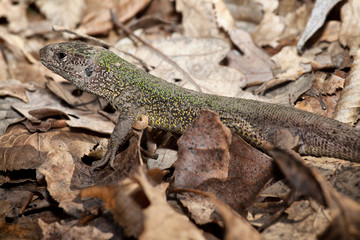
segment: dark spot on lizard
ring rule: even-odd
[[[90,66],[86,68],[85,71],[86,76],[90,77],[92,75],[93,71],[93,66]]]

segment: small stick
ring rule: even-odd
[[[107,47],[108,48],[113,46],[107,42],[96,38],[88,35],[86,34],[81,33],[77,31],[72,30],[64,28],[63,26],[55,25],[52,28],[53,31],[58,32],[64,32],[72,34],[78,37],[90,40],[95,42],[103,46]]]

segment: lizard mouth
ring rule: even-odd
[[[53,52],[48,50],[50,49],[46,46],[40,49],[40,60],[43,65],[47,67],[51,67],[51,65],[49,63],[52,61],[48,61],[52,59]]]

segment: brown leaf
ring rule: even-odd
[[[27,28],[27,20],[26,15],[27,3],[23,2],[19,2],[15,4],[10,1],[1,1],[0,4],[0,18],[6,19],[7,24],[10,31],[15,32],[19,32]]]
[[[53,23],[51,24],[60,25],[69,28],[74,28],[81,20],[87,3],[83,0],[79,0],[65,1],[58,2],[43,0],[37,0],[36,3],[40,10],[46,17],[48,19]]]
[[[205,239],[201,230],[200,230],[186,217],[180,214],[167,204],[165,193],[168,185],[167,183],[154,186],[149,181],[144,170],[140,168],[138,173],[134,176],[143,190],[149,202],[149,206],[143,210],[144,218],[144,230],[138,239],[156,239],[160,240],[164,239],[192,239],[196,240]]]
[[[81,190],[81,197],[90,196],[102,199],[111,211],[117,223],[123,227],[127,236],[139,237],[139,239],[189,239],[190,235],[194,239],[204,239],[201,234],[189,220],[184,216],[174,211],[166,202],[165,192],[168,184],[163,184],[157,185],[151,179],[150,175],[154,176],[154,173],[146,173],[143,168],[138,168],[138,172],[133,175],[134,180],[127,178],[122,180],[115,186],[96,186]]]
[[[223,38],[223,34],[221,30],[217,25],[215,11],[213,11],[213,5],[212,1],[205,1],[201,2],[194,0],[180,0],[176,2],[176,11],[181,12],[182,14],[182,26],[184,30],[184,36],[189,37],[202,37]]]
[[[329,208],[332,216],[331,222],[327,229],[320,237],[320,239],[358,239],[360,236],[360,232],[358,228],[360,224],[360,204],[349,198],[340,194],[329,184],[325,178],[314,169],[307,167],[301,157],[296,152],[284,149],[280,146],[274,147],[270,145],[266,147],[266,151],[273,157],[280,169],[289,181],[291,185],[303,193],[313,198],[321,204]],[[278,138],[283,137],[284,141],[289,140],[289,135],[280,134]]]
[[[229,129],[223,126],[220,121],[218,116],[208,111],[202,111],[198,120],[183,135],[179,140],[179,157],[175,165],[175,180],[174,185],[177,187],[196,188],[214,193],[217,197],[225,202],[239,212],[244,213],[247,207],[251,205],[257,195],[269,181],[272,177],[273,171],[273,163],[271,159],[257,150],[250,146],[238,136],[234,135],[232,140],[232,144],[229,146]]]
[[[46,116],[43,112],[51,111],[50,115],[55,113],[59,116],[66,116],[67,120],[66,123],[70,126],[75,127],[79,127],[89,129],[93,131],[101,133],[110,134],[114,128],[114,124],[102,115],[94,112],[100,109],[96,102],[95,104],[86,106],[91,110],[82,111],[72,108],[68,106],[64,106],[57,97],[52,94],[49,90],[45,89],[38,89],[33,92],[26,92],[29,99],[29,104],[21,103],[13,104],[13,107],[24,116],[31,121],[35,122],[39,122],[47,119],[38,119],[29,113],[37,113],[36,116]],[[86,95],[84,100],[88,98]],[[79,100],[80,102],[83,100]]]
[[[0,84],[0,96],[10,96],[15,97],[27,103],[28,101],[28,99],[26,95],[26,90],[32,90],[35,88],[30,84],[22,84],[18,81],[14,80],[10,80]]]
[[[359,39],[358,37],[360,33],[359,17],[360,5],[358,1],[356,0],[351,0],[349,1],[348,1],[342,6],[341,11],[341,19],[342,21],[340,35],[340,43],[345,46],[349,46],[350,48],[350,55],[355,55],[359,45]]]
[[[128,0],[118,1],[108,0],[104,0],[100,2],[92,0],[87,2],[87,7],[85,11],[84,17],[80,26],[78,29],[80,31],[85,32],[90,35],[94,35],[105,34],[114,27],[113,26],[111,21],[110,10],[114,10],[116,12],[120,22],[125,22],[147,6],[151,1],[149,0],[142,0],[134,1]]]
[[[247,80],[247,84],[251,85],[254,84],[260,84],[269,80],[273,78],[273,74],[271,70],[273,63],[268,55],[261,49],[257,46],[255,44],[251,38],[250,34],[240,29],[230,30],[229,34],[232,41],[242,52],[243,54],[240,55],[233,51],[230,52],[228,57],[231,61],[229,66],[240,70],[245,75]]]
[[[72,188],[82,188],[95,185],[104,184],[108,185],[116,183],[132,174],[136,169],[137,171],[139,165],[143,165],[143,161],[141,155],[141,150],[140,143],[143,132],[144,129],[136,130],[133,127],[133,134],[129,140],[129,146],[125,149],[115,156],[114,166],[114,170],[109,167],[107,167],[98,171],[91,172],[89,166],[80,161],[75,161],[75,168],[74,172],[72,176],[72,180],[71,184]],[[103,146],[98,145],[96,149],[88,154],[88,156],[96,159],[100,159],[106,153],[107,144]],[[145,128],[147,125],[147,116],[141,116],[140,121],[136,121],[135,127]],[[162,177],[157,174],[154,169],[154,178],[158,177],[162,179]]]
[[[0,170],[5,171],[10,170],[30,169],[34,169],[41,165],[45,161],[47,153],[52,150],[47,143],[38,133],[30,134],[24,127],[20,125],[15,126],[10,128],[5,135],[0,136],[0,156],[2,156],[0,159]]]
[[[120,226],[124,227],[125,234],[128,236],[138,237],[143,230],[143,220],[142,209],[148,206],[148,201],[146,197],[141,189],[137,183],[128,178],[127,178],[120,181],[117,185],[113,186],[96,186],[83,189],[80,194],[82,198],[86,197],[95,197],[103,200],[106,207],[110,209],[113,215],[115,220]]]
[[[162,50],[162,52],[175,61],[178,65],[192,76],[203,92],[228,96],[236,96],[240,93],[240,88],[245,86],[245,79],[243,74],[237,69],[219,64],[224,58],[229,51],[230,47],[229,43],[221,39],[205,38],[184,38],[172,38],[164,40],[152,41],[152,46]],[[183,79],[183,75],[177,71],[174,72],[174,68],[147,47],[144,46],[137,49],[136,55],[151,65],[157,67],[150,73],[186,88],[196,90],[196,87],[190,81],[175,81],[179,79]]]
[[[260,233],[255,230],[246,219],[245,219],[228,206],[222,202],[217,200],[213,199],[217,211],[223,219],[225,226],[225,235],[224,240],[237,240],[244,239],[242,240],[250,239],[254,240],[257,239],[259,240],[264,238],[260,234]]]
[[[356,53],[354,61],[351,70],[350,75],[346,78],[344,90],[342,91],[334,114],[334,118],[339,121],[352,125],[359,121],[360,97],[360,93],[359,89],[360,83],[360,76],[359,72],[360,66],[360,49]]]
[[[38,223],[42,231],[43,239],[53,239],[55,235],[57,238],[64,239],[103,239],[105,240],[113,238],[115,236],[111,233],[105,233],[101,231],[97,228],[93,226],[78,226],[72,222],[65,222],[65,221],[50,223],[49,224],[45,222],[41,219],[39,219]]]
[[[319,0],[317,1],[316,1],[305,29],[301,36],[301,37],[297,44],[297,52],[301,52],[305,44],[313,35],[324,23],[326,19],[326,17],[330,11],[340,0]]]
[[[176,169],[174,173],[175,179],[174,187],[184,187],[193,188],[212,178],[216,178],[222,180],[226,180],[228,176],[230,156],[229,149],[231,134],[229,129],[223,125],[221,123],[218,115],[210,111],[201,111],[200,115],[193,125],[187,129],[187,130],[178,141],[179,148],[178,155],[178,159],[174,165]]]

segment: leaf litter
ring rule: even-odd
[[[2,41],[0,55],[1,108],[0,165],[1,238],[32,239],[36,238],[49,239],[54,237],[84,239],[119,239],[131,237],[144,239],[359,239],[359,164],[328,158],[301,157],[288,150],[296,140],[286,133],[279,133],[277,146],[269,146],[267,152],[272,158],[250,146],[220,123],[216,113],[203,111],[199,119],[180,137],[148,128],[142,123],[140,128],[135,126],[132,135],[116,156],[115,171],[108,168],[90,173],[90,165],[106,152],[108,136],[112,131],[118,113],[103,100],[80,92],[61,78],[45,69],[38,60],[38,50],[46,44],[75,38],[71,31],[86,35],[93,35],[132,55],[123,55],[126,59],[156,75],[183,87],[194,89],[194,84],[165,59],[138,41],[126,36],[112,21],[110,10],[117,12],[117,20],[129,27],[135,34],[153,47],[158,49],[190,75],[203,92],[236,97],[242,97],[283,104],[335,118],[356,127],[359,119],[359,103],[356,85],[358,60],[359,10],[358,1],[339,2],[331,0],[315,1],[246,1],[213,0],[139,1],[62,1],[60,5],[50,1],[17,1],[5,0],[0,3],[0,37]],[[71,29],[66,33],[52,32],[53,24]]]

